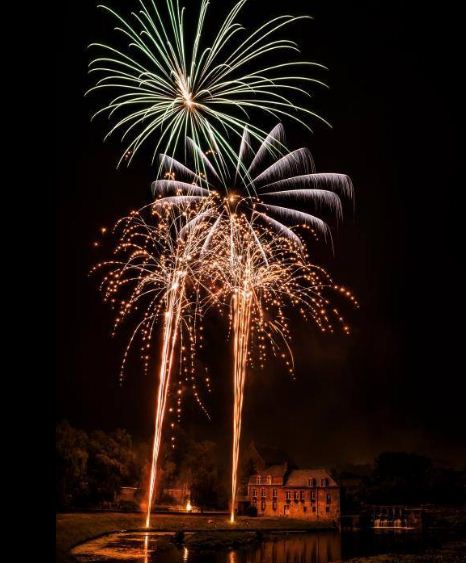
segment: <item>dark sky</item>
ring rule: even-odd
[[[395,449],[420,452],[463,465],[465,461],[462,324],[464,316],[460,245],[462,185],[455,179],[459,169],[458,83],[460,67],[454,23],[458,16],[443,2],[435,12],[412,2],[338,2],[331,0],[268,2],[266,11],[254,0],[240,20],[251,27],[283,12],[314,15],[313,22],[297,25],[292,37],[301,44],[304,57],[325,64],[331,70],[323,75],[332,89],[316,91],[312,108],[332,122],[333,130],[316,123],[313,136],[285,122],[289,144],[310,146],[319,170],[349,173],[356,189],[356,215],[346,212],[346,221],[335,237],[336,257],[320,252],[323,261],[339,281],[353,288],[363,306],[359,312],[347,311],[353,328],[352,337],[323,337],[311,327],[296,320],[294,334],[297,368],[295,383],[274,367],[250,376],[244,412],[245,438],[283,447],[302,465],[368,460],[382,450]],[[152,428],[154,377],[145,378],[137,362],[131,362],[125,385],[118,387],[118,372],[126,335],[110,338],[112,315],[101,302],[96,280],[87,278],[88,269],[103,256],[91,246],[100,226],[109,226],[119,217],[149,201],[154,171],[142,154],[129,168],[115,169],[122,148],[117,137],[103,144],[106,121],[89,122],[97,100],[82,97],[91,83],[86,73],[88,42],[109,38],[109,21],[96,10],[94,0],[62,4],[62,34],[56,69],[57,140],[54,159],[58,170],[57,207],[57,415],[80,427],[112,429],[121,425],[138,437],[149,438]],[[209,367],[215,386],[208,402],[214,420],[210,425],[193,405],[187,404],[182,425],[196,436],[214,438],[229,448],[231,402],[229,348],[218,325],[207,327],[210,340]],[[212,19],[220,18],[231,2],[213,0],[210,10]],[[114,0],[115,7],[131,3]]]

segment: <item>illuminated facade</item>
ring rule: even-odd
[[[256,509],[258,516],[275,517],[286,517],[321,521],[338,524],[340,519],[340,487],[327,470],[323,469],[289,469],[286,463],[271,466],[250,476],[248,483],[248,503]]]

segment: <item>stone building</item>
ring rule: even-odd
[[[248,500],[251,506],[256,508],[258,516],[276,517],[280,516],[303,519],[325,521],[338,523],[340,518],[340,489],[337,483],[326,469],[295,469],[289,470],[287,464],[271,466],[260,472],[250,476],[248,484]]]
[[[340,487],[328,470],[322,468],[308,469],[298,469],[291,459],[277,449],[261,446],[251,443],[247,451],[247,463],[249,467],[249,477],[241,499],[244,503],[255,508],[258,516],[275,517],[286,517],[319,521],[338,525],[340,520]]]

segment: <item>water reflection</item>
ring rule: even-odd
[[[120,563],[124,561],[131,563],[282,563],[326,563],[341,560],[341,536],[336,532],[314,532],[314,533],[272,537],[260,544],[232,550],[215,550],[205,551],[201,549],[191,549],[185,546],[178,547],[168,541],[167,537],[160,534],[140,533],[116,533],[90,541],[74,549],[73,553],[79,562],[114,563]]]
[[[244,558],[240,560],[243,563],[327,563],[333,561],[337,561],[341,559],[341,536],[335,532],[322,532],[278,539],[265,542],[259,546],[251,553],[246,553]]]

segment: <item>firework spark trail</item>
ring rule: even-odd
[[[293,357],[289,342],[290,332],[284,313],[286,307],[296,307],[303,317],[312,319],[322,332],[334,332],[333,317],[340,323],[344,333],[349,334],[349,329],[338,311],[324,294],[328,289],[342,295],[342,288],[334,284],[325,270],[311,264],[302,243],[296,243],[285,236],[279,237],[271,230],[240,214],[225,211],[225,218],[217,224],[213,238],[216,245],[215,259],[210,266],[209,275],[219,292],[212,289],[211,294],[224,303],[229,302],[229,312],[233,337],[233,388],[234,392],[230,522],[235,522],[235,509],[238,486],[238,473],[244,397],[248,366],[253,364],[255,356],[259,359],[260,367],[264,367],[267,343],[275,355],[283,359],[289,372],[293,373]],[[357,306],[357,302],[349,291],[344,290],[343,294]]]
[[[161,447],[167,403],[175,360],[175,353],[185,327],[188,333],[191,374],[194,380],[193,356],[195,352],[196,336],[192,333],[202,315],[202,296],[205,292],[201,286],[202,278],[201,271],[205,260],[209,260],[209,249],[200,257],[210,225],[206,221],[217,207],[213,199],[178,203],[176,199],[171,202],[156,202],[121,220],[117,224],[123,230],[115,251],[117,255],[123,254],[126,259],[104,262],[94,268],[109,267],[110,271],[104,278],[101,286],[106,300],[114,303],[118,301],[118,315],[115,322],[115,327],[141,307],[143,317],[132,334],[124,358],[123,371],[129,349],[138,333],[142,333],[142,352],[146,371],[149,367],[147,354],[154,325],[159,319],[163,319],[160,358],[155,406],[154,434],[145,526],[150,527],[151,511],[156,493],[156,486],[158,463]],[[196,399],[203,409],[197,389],[192,388]],[[181,354],[180,367],[188,358]],[[149,212],[149,220],[144,216]],[[212,252],[217,251],[211,246]]]
[[[181,270],[174,273],[172,286],[167,297],[167,302],[164,322],[162,352],[160,364],[156,408],[154,436],[149,490],[146,517],[146,528],[150,527],[151,512],[155,490],[159,455],[168,393],[172,372],[174,352],[179,332],[179,325],[182,306],[182,296],[185,290],[184,272]]]
[[[234,522],[235,518],[235,509],[237,489],[237,471],[239,459],[244,391],[249,344],[250,324],[252,301],[248,291],[246,287],[243,292],[235,294],[232,301],[233,312],[234,342],[234,405],[233,428],[232,464],[231,497],[230,522]]]

